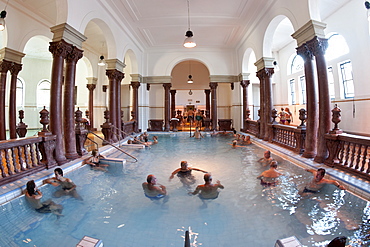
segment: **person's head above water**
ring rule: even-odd
[[[264,152],[264,157],[266,158],[270,158],[271,156],[271,152],[268,150]]]
[[[28,194],[31,195],[35,194],[35,191],[36,185],[34,181],[35,180],[31,180],[27,182],[26,187]]]
[[[326,171],[324,168],[319,168],[317,171],[315,179],[316,181],[320,181],[324,178]]]
[[[55,175],[58,175],[63,176],[63,170],[60,168],[56,168],[54,171]]]
[[[99,150],[95,149],[93,150],[92,151],[92,155],[94,156],[98,155],[98,151]]]
[[[210,173],[206,173],[204,176],[204,180],[206,183],[210,183],[212,180],[212,175]]]
[[[187,168],[188,164],[187,161],[181,161],[181,165],[180,163],[181,167],[182,168]]]
[[[271,168],[275,168],[276,170],[277,166],[277,162],[273,160],[272,162],[271,160],[270,166]]]
[[[156,184],[156,177],[152,174],[151,174],[147,176],[147,182],[151,184]]]

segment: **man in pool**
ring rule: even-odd
[[[155,176],[151,174],[147,176],[147,182],[142,183],[142,185],[144,192],[145,196],[152,199],[158,199],[164,197],[167,193],[166,188],[164,185],[158,184],[157,186],[157,180]]]
[[[196,168],[189,168],[188,165],[187,161],[181,161],[181,168],[176,169],[171,175],[169,179],[173,179],[176,174],[180,179],[180,180],[183,184],[188,186],[195,183],[195,177],[191,174],[192,170],[200,171],[206,173],[207,173],[206,171]]]
[[[261,185],[268,186],[274,186],[278,183],[277,178],[282,174],[276,171],[277,167],[277,163],[276,161],[272,161],[270,164],[270,169],[263,172],[257,177],[257,179],[261,179]]]
[[[55,177],[54,177],[44,180],[44,183],[48,183],[53,185],[54,186],[61,186],[61,190],[56,191],[54,194],[55,197],[59,197],[67,195],[69,195],[79,200],[82,200],[81,196],[77,193],[76,188],[77,187],[73,182],[72,180],[63,176],[63,170],[60,168],[56,168],[54,171]]]
[[[298,193],[302,196],[305,196],[319,192],[320,189],[326,184],[333,184],[342,190],[345,190],[345,187],[335,180],[326,179],[324,178],[326,171],[322,168],[317,169],[319,170],[309,169],[305,169],[305,171],[310,172],[312,173],[314,177],[311,182],[306,185],[303,190]]]
[[[263,166],[267,166],[271,164],[270,163],[274,160],[271,156],[271,152],[268,150],[267,149],[264,153],[264,157],[258,160],[258,162],[262,164]]]
[[[194,192],[189,192],[190,195],[195,195],[199,193],[199,197],[203,199],[214,199],[218,197],[219,193],[219,192],[218,188],[223,189],[224,189],[224,186],[219,182],[221,181],[217,180],[216,184],[212,184],[212,177],[210,173],[206,173],[204,176],[205,185],[198,185],[195,190]]]
[[[43,202],[40,201],[43,195],[41,191],[37,189],[36,185],[34,181],[35,180],[31,180],[27,182],[26,187],[26,196],[27,200],[33,209],[34,208],[37,212],[42,213],[52,213],[58,216],[58,217],[63,215],[62,214],[63,206],[55,203],[51,200],[50,199]]]

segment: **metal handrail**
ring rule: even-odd
[[[125,154],[132,158],[137,162],[138,160],[137,158],[131,155],[120,148],[116,146],[112,143],[106,140],[105,140],[93,132],[91,131],[88,132],[92,134],[101,140],[106,142],[111,146],[115,148]]]
[[[87,139],[88,139],[96,145],[96,149],[100,148],[99,147],[99,144],[90,138],[88,136]]]

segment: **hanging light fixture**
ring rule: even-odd
[[[191,73],[191,64],[189,59],[189,74],[188,78],[187,83],[192,84],[193,82],[192,76]]]
[[[197,45],[196,44],[193,37],[193,33],[190,29],[190,13],[189,0],[187,0],[188,10],[188,30],[185,35],[187,37],[184,42],[184,47],[189,48],[193,48]]]
[[[100,59],[98,63],[99,66],[105,66],[106,64],[104,58],[103,54],[102,56],[101,54]]]
[[[7,12],[6,13],[6,8],[8,4],[8,1],[10,0],[8,0],[5,7],[3,11],[1,11],[0,16],[0,31],[3,31],[5,28],[5,19]]]

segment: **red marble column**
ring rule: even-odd
[[[71,52],[67,54],[66,59],[66,69],[64,91],[64,110],[63,108],[64,116],[63,118],[64,122],[64,134],[65,154],[67,159],[75,159],[79,157],[76,146],[75,119],[74,120],[75,110],[75,88],[76,66],[77,62],[83,55],[83,51],[74,46]]]
[[[51,79],[50,102],[50,123],[49,127],[51,132],[56,135],[55,146],[55,159],[59,165],[63,164],[67,162],[64,152],[63,141],[62,114],[62,94],[63,74],[64,60],[68,53],[72,52],[72,46],[63,40],[55,42],[50,42],[49,51],[53,54],[52,70]]]
[[[176,107],[176,100],[175,96],[176,94],[176,90],[170,90],[171,98],[171,118],[175,118],[176,116],[176,111],[175,113],[176,109],[175,111]]]
[[[272,68],[264,68],[265,78],[264,76],[265,82],[265,95],[264,100],[265,98],[265,123],[264,140],[267,141],[269,140],[269,129],[268,124],[273,122],[272,121],[272,111],[273,107],[272,92],[272,76],[274,73],[274,69]]]
[[[330,108],[330,98],[328,82],[326,61],[324,56],[328,45],[327,39],[326,39],[316,37],[312,40],[307,42],[307,45],[314,55],[316,59],[316,67],[318,78],[319,105],[320,108],[319,113],[319,123],[317,140],[318,140],[317,150],[317,154],[313,161],[320,163],[324,162],[328,156],[328,151],[324,135],[329,132],[331,123],[330,120],[331,115]]]
[[[261,70],[256,73],[256,75],[260,81],[260,104],[259,119],[260,121],[259,138],[263,139],[265,135],[265,127],[266,123],[265,118],[265,76],[264,69]]]
[[[5,113],[5,99],[6,85],[7,73],[10,69],[12,64],[10,61],[3,60],[0,64],[0,112],[0,140],[5,140],[6,138],[6,132]]]
[[[304,152],[301,156],[308,158],[314,158],[316,155],[317,146],[318,112],[317,87],[314,75],[313,54],[308,48],[306,44],[304,44],[297,48],[297,54],[303,58],[304,62],[304,67],[306,86],[306,106],[307,110],[306,127],[306,131],[305,148]]]
[[[217,120],[218,122],[217,115],[217,91],[216,91],[218,84],[217,82],[210,82],[209,87],[210,85],[211,91],[211,112],[212,126],[212,130],[217,130]]]
[[[165,120],[164,127],[165,127],[164,131],[170,131],[170,110],[171,112],[170,105],[170,93],[171,83],[164,83],[163,86],[165,90],[164,97],[165,95],[165,100],[164,104],[165,110],[164,108],[165,117],[164,122]]]
[[[88,84],[86,85],[89,91],[89,101],[88,106],[89,112],[90,130],[95,131],[93,130],[97,130],[94,127],[94,101],[93,94],[95,87],[96,89],[96,84]]]
[[[136,121],[138,125],[139,108],[138,105],[138,90],[140,86],[140,82],[136,81],[137,82],[131,82],[131,86],[133,89],[133,109],[135,116],[134,118]]]
[[[122,122],[121,115],[121,82],[124,77],[124,73],[120,71],[117,70],[116,89],[117,108],[116,117],[116,127],[118,128],[117,133],[118,136],[122,136],[121,129]]]
[[[207,89],[204,90],[206,97],[206,101],[205,99],[206,107],[206,112],[208,111],[209,114],[210,110],[210,96],[211,90]]]
[[[22,68],[22,64],[12,63],[12,65],[10,69],[11,75],[10,95],[9,96],[9,133],[10,139],[15,139],[17,138],[16,127],[17,123],[16,122],[17,115],[16,117],[16,95],[17,77]]]
[[[248,87],[250,83],[250,80],[242,80],[240,83],[240,84],[242,87],[242,107],[243,107],[242,111],[242,115],[243,119],[242,118],[243,123],[243,127],[242,127],[245,132],[246,128],[246,122],[249,117],[249,113],[250,113],[249,109],[248,96]]]

